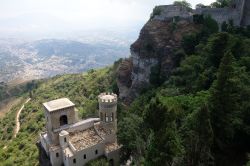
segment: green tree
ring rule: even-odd
[[[217,1],[212,3],[211,6],[211,7],[216,8],[220,8],[229,7],[231,4],[232,0],[217,0]]]
[[[151,136],[148,142],[146,156],[147,165],[165,165],[170,166],[174,163],[175,159],[182,155],[182,147],[176,124],[176,120],[178,111],[174,106],[170,108],[161,102],[159,97],[155,97],[157,98],[152,99],[144,115],[144,122],[146,123],[146,127],[152,130],[151,132]]]
[[[183,125],[182,130],[184,140],[185,150],[184,165],[190,166],[194,165],[205,166],[213,165],[213,158],[211,148],[213,144],[213,132],[212,127],[210,121],[210,114],[207,106],[203,105],[202,107],[193,113],[191,115],[187,120],[185,124]]]
[[[185,35],[182,40],[182,46],[185,51],[188,55],[194,54],[195,52],[195,48],[199,43],[199,39],[198,41],[197,35],[196,33],[192,33],[192,34]]]
[[[222,146],[227,144],[233,139],[234,135],[233,121],[238,117],[234,116],[237,111],[238,107],[237,100],[238,94],[234,78],[234,68],[233,66],[234,62],[234,58],[231,52],[227,52],[222,59],[218,72],[217,79],[214,84],[214,85],[211,90],[210,106],[211,112],[211,120],[216,142],[215,142],[218,147],[222,147]]]
[[[223,56],[228,49],[230,36],[228,33],[219,33],[210,37],[207,43],[206,49],[207,53],[208,62],[210,66],[213,66],[217,68],[219,67],[221,60]]]
[[[221,26],[221,31],[223,32],[227,32],[228,30],[228,26],[226,22],[227,21],[223,21],[222,25]]]
[[[152,19],[156,16],[160,15],[162,11],[163,10],[159,7],[161,6],[156,6],[153,10],[153,12],[150,17],[150,19]]]
[[[142,138],[141,137],[141,129],[143,128],[142,123],[143,122],[142,118],[132,113],[128,113],[123,115],[124,117],[119,121],[118,126],[118,135],[117,135],[119,143],[120,143],[123,145],[122,152],[122,159],[124,160],[128,159],[132,154],[135,160],[139,158],[138,157],[142,155],[143,147],[144,147]]]
[[[219,27],[217,22],[209,15],[207,16],[206,17],[205,15],[203,24],[204,26],[202,30],[203,35],[209,35],[215,33],[217,33],[219,31]]]
[[[174,5],[184,7],[188,9],[188,10],[192,10],[191,6],[190,2],[189,4],[186,0],[177,0],[179,1],[174,1],[173,5],[174,3]]]

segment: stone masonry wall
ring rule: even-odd
[[[235,25],[239,26],[240,24],[240,12],[238,10],[230,8],[200,8],[195,10],[195,14],[197,14],[210,15],[213,19],[217,21],[220,26],[224,21],[227,22],[230,20],[233,20],[234,24]]]
[[[245,26],[250,25],[250,1],[249,0],[245,0],[244,5],[244,7],[242,13],[243,14],[242,19],[242,25]]]

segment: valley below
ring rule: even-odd
[[[129,45],[124,44],[114,43],[104,41],[96,43],[89,43],[87,44],[80,41],[57,39],[47,39],[32,41],[23,41],[12,39],[0,39],[0,82],[4,82],[10,84],[19,84],[29,80],[51,77],[57,75],[73,73],[78,73],[87,71],[91,69],[102,68],[111,64],[118,59],[123,58],[129,55]]]

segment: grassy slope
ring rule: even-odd
[[[77,108],[78,108],[80,117],[85,118],[89,116],[96,115],[97,107],[97,95],[101,92],[107,91],[111,91],[111,88],[114,82],[114,73],[115,69],[111,68],[106,68],[99,70],[95,71],[91,71],[86,74],[81,74],[58,76],[51,79],[45,80],[38,87],[34,92],[32,100],[25,107],[21,115],[21,128],[19,133],[15,139],[12,139],[15,117],[16,112],[20,106],[17,106],[12,109],[0,123],[0,165],[38,165],[38,151],[35,144],[38,139],[38,135],[41,131],[45,130],[44,113],[43,115],[42,103],[50,100],[59,98],[63,97],[67,97],[75,103]],[[7,148],[2,148],[7,145]]]
[[[16,98],[17,97],[13,97],[11,98],[6,100],[2,102],[0,102],[0,119],[4,117],[7,112],[13,107],[16,105],[18,105],[21,101],[22,97]]]

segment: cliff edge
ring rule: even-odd
[[[118,75],[117,82],[121,99],[126,103],[130,103],[134,98],[138,96],[141,91],[151,85],[151,79],[153,73],[152,74],[152,70],[156,70],[162,78],[168,79],[171,74],[173,69],[177,66],[178,60],[175,55],[177,52],[181,50],[181,44],[183,36],[197,31],[201,28],[192,22],[192,17],[188,11],[182,8],[173,8],[176,10],[171,10],[165,7],[168,12],[162,12],[152,16],[142,29],[139,37],[131,46],[131,58],[123,61],[118,69]],[[181,16],[175,17],[174,15],[178,14],[179,12]]]

